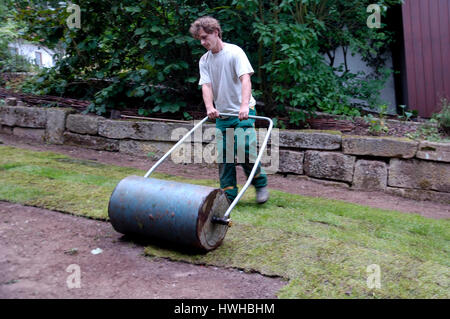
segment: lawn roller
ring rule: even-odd
[[[273,124],[271,118],[249,115],[249,118],[269,120],[269,127],[255,163],[246,183],[232,203],[227,200],[225,192],[221,189],[172,181],[149,178],[153,171],[189,136],[209,118],[206,117],[198,123],[169,150],[143,177],[137,176],[128,176],[119,182],[111,195],[108,207],[108,214],[112,225],[115,230],[123,234],[132,235],[164,242],[178,244],[182,246],[207,251],[217,248],[222,242],[231,223],[230,214],[234,207],[250,185],[269,139]],[[239,115],[220,112],[220,116],[237,116]]]

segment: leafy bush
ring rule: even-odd
[[[392,38],[391,34],[383,29],[369,29],[365,23],[369,14],[365,10],[372,0],[228,0],[224,1],[164,0],[146,1],[128,0],[116,2],[93,0],[81,0],[77,2],[81,9],[81,29],[69,29],[64,22],[68,15],[65,2],[55,1],[21,1],[16,1],[18,20],[26,22],[29,28],[28,39],[45,39],[49,47],[59,44],[66,53],[53,70],[43,71],[34,82],[28,84],[27,90],[88,98],[93,101],[90,111],[102,114],[113,108],[138,106],[140,114],[146,115],[152,112],[176,112],[185,110],[189,106],[196,106],[203,110],[201,95],[197,85],[198,77],[198,60],[205,50],[188,33],[189,26],[198,16],[211,15],[220,20],[224,34],[224,41],[237,44],[247,52],[256,72],[253,78],[256,98],[264,103],[263,113],[278,116],[288,106],[294,109],[290,114],[291,122],[298,122],[305,119],[308,113],[319,110],[337,114],[358,115],[351,104],[355,100],[371,105],[379,105],[378,94],[390,72],[384,68],[385,52]],[[366,62],[376,70],[373,74],[351,73],[346,62],[341,65],[334,65],[336,51],[339,47],[347,55],[350,51],[361,54]],[[378,3],[386,7],[400,2],[400,0],[383,0]],[[54,10],[48,10],[48,2]]]
[[[388,106],[384,104],[380,106],[379,111],[380,111],[378,117],[374,117],[371,113],[363,117],[364,121],[368,124],[369,124],[369,132],[374,135],[378,135],[382,133],[386,133],[390,130],[386,123],[386,114]]]
[[[35,65],[34,65],[24,57],[19,55],[12,54],[9,50],[0,50],[0,73],[7,72],[29,72],[37,70]]]
[[[195,40],[188,33],[190,23],[199,16],[209,14],[215,10],[210,7],[221,2],[212,1],[198,5],[198,1],[126,1],[116,2],[111,5],[110,1],[82,0],[77,2],[81,9],[82,29],[69,29],[64,22],[67,17],[66,4],[53,1],[54,10],[48,10],[44,2],[35,2],[31,10],[28,1],[18,1],[20,7],[18,17],[30,24],[29,38],[59,39],[52,44],[60,43],[66,55],[61,58],[54,70],[43,70],[35,80],[28,84],[26,89],[62,95],[69,95],[74,92],[93,101],[90,110],[101,114],[112,108],[119,108],[139,103],[142,114],[159,111],[164,112],[175,112],[186,106],[186,100],[201,101],[197,87],[198,69],[198,59],[203,51]],[[85,94],[80,93],[79,87],[83,88]],[[39,16],[39,25],[35,22]],[[86,83],[95,84],[87,87]]]
[[[18,55],[12,54],[8,46],[8,44],[15,40],[19,37],[19,34],[25,30],[24,25],[19,23],[13,19],[13,14],[11,13],[12,1],[5,1],[0,4],[0,18],[1,16],[0,25],[0,73],[7,72],[25,72],[34,70],[33,65],[25,58]]]
[[[445,98],[441,98],[441,102],[442,108],[440,112],[433,114],[430,120],[420,125],[416,132],[407,135],[408,137],[413,139],[420,140],[426,140],[436,142],[450,142],[449,135],[450,137],[450,104],[448,99],[444,97]]]
[[[431,121],[421,124],[415,132],[406,134],[406,137],[416,140],[425,140],[433,142],[442,142],[443,140],[438,128],[436,125],[437,121],[434,119],[429,120]]]
[[[258,88],[266,106],[266,111],[274,111],[276,105],[287,105],[298,110],[290,112],[291,122],[303,121],[309,112],[319,110],[334,114],[359,115],[358,111],[351,106],[353,100],[360,101],[369,106],[376,106],[381,103],[379,93],[391,72],[384,67],[386,57],[385,53],[393,35],[385,31],[378,31],[367,27],[367,7],[372,1],[350,0],[288,0],[276,1],[254,0],[236,0],[232,2],[245,13],[247,21],[253,21],[252,28],[258,42],[257,57],[252,57],[257,63]],[[350,50],[361,55],[366,62],[376,70],[372,74],[352,73],[347,64],[347,56]],[[341,65],[334,65],[337,49],[343,50],[345,62]],[[380,2],[381,6],[394,5],[400,1],[389,0]],[[277,109],[283,111],[283,107]]]
[[[442,110],[438,113],[433,116],[437,121],[440,129],[446,133],[448,135],[450,135],[450,103],[448,99],[446,98],[442,98],[441,101],[442,106]]]

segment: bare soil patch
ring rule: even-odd
[[[286,282],[279,278],[269,278],[256,273],[248,274],[236,269],[228,269],[174,262],[163,259],[152,259],[143,256],[143,247],[135,242],[116,232],[109,223],[98,221],[37,208],[4,202],[0,202],[0,298],[73,298],[77,299],[98,298],[158,298],[171,299],[186,298],[193,299],[216,298],[223,299],[234,298],[253,299],[276,298],[276,293]],[[69,288],[66,281],[74,273],[65,271],[72,264],[80,266],[80,288]],[[99,247],[103,252],[95,255],[90,252]]]

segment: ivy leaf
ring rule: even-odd
[[[139,28],[135,30],[135,35],[139,35],[143,34],[146,30],[145,28]]]
[[[132,7],[125,7],[125,10],[126,12],[137,13],[141,12],[142,10],[140,7],[136,6]]]
[[[138,43],[139,44],[139,48],[141,49],[145,48],[148,44],[150,39],[148,38],[141,38]]]
[[[155,25],[156,26],[151,26],[153,27],[149,30],[152,32],[157,33],[155,32],[160,32],[161,30],[161,28],[160,27]]]
[[[196,83],[197,81],[197,77],[189,77],[185,79],[185,82],[192,83]]]

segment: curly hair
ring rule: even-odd
[[[199,39],[199,33],[202,28],[206,33],[210,34],[217,30],[219,38],[222,39],[222,31],[218,20],[210,16],[206,16],[199,18],[191,24],[189,31],[191,34],[195,39]]]

